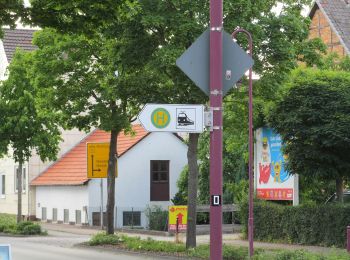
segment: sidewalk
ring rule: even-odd
[[[280,249],[295,250],[299,250],[303,249],[311,252],[322,253],[326,253],[332,250],[338,252],[345,252],[345,249],[334,248],[315,246],[310,246],[290,244],[273,243],[259,242],[254,242],[254,248],[271,249]],[[98,228],[84,227],[71,225],[59,224],[41,223],[44,230],[52,231],[56,231],[79,235],[84,235],[88,236],[96,234],[102,230]],[[124,234],[133,237],[137,236],[143,239],[151,238],[155,240],[164,241],[174,241],[174,236],[154,235],[158,232],[149,232],[149,234],[143,230],[142,229],[142,233],[135,233],[138,231],[133,229],[132,233],[124,231],[117,233],[120,234]],[[223,234],[223,243],[229,245],[248,247],[248,241],[242,239],[240,233],[235,233],[231,234]],[[210,239],[210,235],[197,235],[197,244],[209,244]],[[180,238],[184,243],[186,240],[185,234],[180,234]],[[164,233],[163,231],[158,233]]]

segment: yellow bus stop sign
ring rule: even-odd
[[[87,177],[90,178],[107,178],[108,169],[109,151],[109,143],[87,143]],[[118,172],[117,161],[116,164],[116,177],[118,176]]]

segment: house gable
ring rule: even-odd
[[[87,155],[86,144],[90,142],[91,143],[110,142],[110,133],[98,129],[95,130],[49,167],[30,183],[33,186],[62,185],[82,185],[88,181],[87,174]],[[135,135],[125,135],[124,133],[120,133],[117,140],[117,152],[120,157],[145,137],[149,134],[139,125],[134,125],[133,128]]]
[[[328,48],[328,52],[335,52],[340,56],[344,56],[350,53],[350,5],[343,0],[317,0],[314,5],[310,12],[309,16],[311,20],[309,31],[309,39],[319,38],[326,44]]]

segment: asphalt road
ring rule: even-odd
[[[111,251],[104,251],[100,249],[81,248],[73,245],[89,240],[89,235],[78,235],[54,231],[49,231],[49,235],[45,237],[0,237],[0,244],[10,244],[12,249],[12,260],[94,260],[98,259],[109,260],[135,260],[168,259],[170,258],[153,257],[128,253]]]

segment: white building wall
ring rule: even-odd
[[[15,170],[16,164],[11,155],[12,151],[10,148],[8,155],[0,159],[0,185],[2,185],[1,180],[1,175],[5,175],[6,192],[5,196],[0,196],[0,213],[17,214],[17,194],[15,191]],[[53,162],[42,162],[37,154],[33,151],[32,155],[28,162],[25,163],[26,173],[26,192],[23,193],[22,202],[22,214],[26,216],[36,216],[36,206],[35,187],[33,186],[29,187],[29,183],[49,166]],[[65,153],[83,139],[87,134],[74,129],[72,130],[62,131],[62,141],[59,146],[59,152],[56,158],[58,158]]]
[[[147,227],[147,221],[145,217],[144,211],[148,205],[158,205],[165,208],[169,205],[171,205],[171,201],[153,202],[150,201],[150,160],[170,160],[169,171],[169,185],[170,199],[172,199],[178,190],[176,184],[182,170],[187,163],[187,146],[173,134],[169,133],[157,133],[155,132],[150,134],[118,159],[118,177],[116,180],[116,202],[117,212],[116,227],[123,227],[123,211],[142,211],[141,218],[141,225]],[[91,211],[99,211],[100,205],[100,180],[96,180],[89,181],[89,206],[90,210],[89,214],[91,217]],[[107,197],[106,186],[106,180],[104,180],[104,193],[103,197],[104,201],[104,208],[105,210]]]
[[[8,65],[8,63],[5,51],[4,48],[3,43],[0,39],[0,81],[5,80],[5,75],[6,69]]]
[[[84,207],[88,207],[88,188],[86,184],[81,186],[36,186],[36,206],[37,218],[42,219],[42,209],[44,206],[47,210],[47,220],[53,220],[53,208],[57,208],[57,220],[59,223],[63,223],[64,217],[64,209],[69,209],[69,222],[76,222],[75,210],[81,210],[81,219],[82,223],[87,223],[87,217],[85,213]]]
[[[0,160],[0,213],[17,214],[18,197],[18,193],[15,189],[15,173],[16,165],[11,157],[5,157]],[[25,186],[25,191],[22,192],[22,214],[27,216],[28,212],[28,172],[27,174],[28,169],[28,165],[26,162],[23,166],[26,170],[26,183],[23,183],[23,186]],[[3,184],[5,187],[5,195],[1,194]],[[2,175],[5,175],[5,184],[2,183]]]

